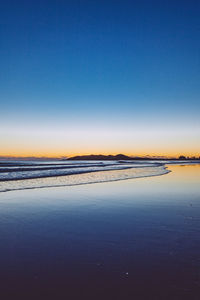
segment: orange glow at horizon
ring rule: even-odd
[[[199,131],[198,127],[192,129],[186,128],[170,127],[166,125],[162,127],[154,126],[128,126],[116,125],[111,127],[89,126],[82,126],[79,124],[78,128],[71,128],[65,125],[56,127],[47,123],[48,127],[24,126],[11,126],[6,128],[0,127],[0,156],[25,157],[69,157],[78,155],[102,154],[107,155],[111,154],[115,155],[120,153],[131,156],[154,156],[177,157],[181,155],[188,156],[193,156],[200,157],[200,152],[197,150],[200,149]]]
[[[103,150],[95,150],[71,151],[72,152],[66,151],[47,151],[49,150],[38,151],[36,150],[34,151],[30,149],[24,150],[17,149],[17,150],[12,149],[12,150],[8,149],[7,151],[1,152],[0,150],[0,157],[19,157],[23,158],[30,157],[42,158],[40,157],[49,158],[54,158],[71,157],[81,155],[92,155],[90,154],[98,155],[102,154],[103,155],[116,155],[120,153],[128,156],[143,157],[148,157],[146,156],[155,157],[178,157],[181,155],[183,155],[187,157],[200,157],[200,156],[199,152],[195,151],[188,152],[186,151],[177,150],[171,151],[169,150],[164,152],[152,151],[148,151],[148,148],[146,151],[142,150],[137,152],[119,149],[121,150],[117,151],[116,149],[114,150],[107,151]]]

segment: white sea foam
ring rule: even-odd
[[[107,162],[75,162],[56,164],[25,164],[5,165],[0,167],[0,192],[25,189],[40,188],[49,187],[68,186],[113,181],[144,177],[163,175],[169,172],[166,168],[164,164],[152,162],[122,162],[124,163],[116,162]]]
[[[161,164],[155,163],[146,163],[142,162],[138,163],[133,162],[103,161],[98,161],[90,162],[92,161],[80,162],[71,162],[67,162],[51,163],[39,162],[41,163],[31,162],[26,162],[0,163],[0,181],[4,181],[17,180],[38,178],[51,177],[69,175],[87,173],[101,171],[119,170],[131,168],[144,167],[158,166]]]

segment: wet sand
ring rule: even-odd
[[[120,181],[76,186],[13,191],[1,193],[0,198],[0,278],[1,286],[0,293],[1,299],[162,299],[200,299],[200,190],[199,186],[200,170],[200,164],[191,166],[167,166],[172,172],[162,176],[124,180]]]

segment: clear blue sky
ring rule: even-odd
[[[194,1],[86,1],[36,1],[0,1],[1,41],[0,97],[1,101],[0,118],[1,155],[11,154],[16,147],[16,154],[32,153],[27,144],[34,139],[35,152],[46,154],[51,147],[50,141],[48,149],[42,146],[42,129],[44,137],[53,132],[52,138],[61,135],[57,142],[58,147],[52,146],[52,153],[64,154],[59,147],[66,153],[106,152],[112,152],[118,146],[117,141],[127,135],[124,150],[119,143],[119,150],[129,153],[156,153],[156,148],[144,143],[151,135],[153,144],[157,143],[159,155],[168,145],[167,152],[181,151],[185,153],[198,153],[200,144],[199,137],[200,81],[200,1]],[[101,143],[93,148],[90,144],[96,132]],[[163,144],[160,131],[165,138],[165,147],[160,147],[159,142]],[[175,147],[173,142],[177,142],[177,135],[182,139]],[[85,135],[86,144],[80,143]],[[109,137],[113,137],[113,143],[109,144]],[[72,135],[76,135],[76,142],[73,141]],[[191,147],[188,149],[187,140]],[[107,143],[108,147],[102,145]]]

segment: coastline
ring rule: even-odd
[[[166,176],[145,177],[138,180],[131,179],[99,184],[85,184],[76,186],[13,191],[9,193],[1,193],[0,208],[0,237],[2,242],[0,261],[1,265],[0,276],[2,280],[2,288],[0,293],[4,299],[21,298],[30,298],[30,293],[35,300],[41,293],[50,299],[66,297],[77,299],[84,297],[88,299],[107,299],[121,295],[121,299],[194,299],[199,292],[198,277],[199,255],[200,249],[198,241],[199,235],[200,206],[199,201],[200,192],[199,185],[200,165],[185,166],[171,165],[171,172]]]
[[[147,162],[141,161],[134,162],[126,161],[122,163],[118,161],[113,161],[109,163],[105,161],[94,162],[90,161],[85,162],[65,163],[62,164],[53,162],[53,163],[37,163],[29,162],[23,163],[23,166],[15,161],[14,163],[10,162],[8,165],[4,162],[3,166],[0,165],[0,193],[17,190],[51,187],[68,186],[98,183],[131,179],[164,175],[170,172],[167,166],[174,165],[190,165],[199,164],[199,161],[188,161],[190,162],[182,161],[162,161],[158,162],[152,161]]]

